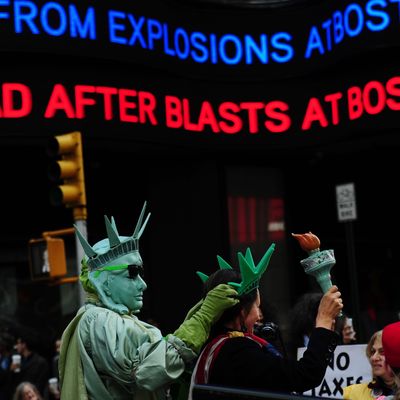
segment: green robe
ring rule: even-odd
[[[141,321],[135,315],[120,315],[108,309],[91,304],[87,304],[81,308],[63,333],[59,362],[61,393],[61,400],[106,400],[110,399],[161,400],[166,398],[166,390],[170,383],[178,379],[185,370],[185,365],[194,359],[195,355],[182,341],[173,335],[169,335],[167,339],[163,338],[161,332],[153,326]]]

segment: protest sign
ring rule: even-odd
[[[319,386],[302,394],[306,395],[342,399],[343,388],[352,384],[367,382],[372,380],[371,367],[365,352],[367,344],[354,344],[352,345],[345,345],[337,346],[332,359],[328,365],[324,379]],[[300,359],[305,351],[306,347],[298,348],[297,358]]]

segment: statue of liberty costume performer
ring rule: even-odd
[[[113,218],[109,220],[105,215],[105,223],[108,237],[91,246],[77,229],[76,233],[86,254],[82,261],[81,282],[87,294],[87,299],[63,333],[59,364],[61,395],[62,400],[160,399],[165,399],[167,386],[178,379],[195,358],[208,337],[211,326],[225,310],[238,302],[236,290],[228,285],[220,285],[190,310],[185,320],[174,333],[163,337],[159,329],[140,320],[135,314],[139,312],[143,305],[143,292],[147,286],[142,277],[143,264],[139,251],[139,240],[146,226],[150,213],[143,223],[146,205],[145,203],[132,236],[120,236]]]

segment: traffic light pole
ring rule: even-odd
[[[78,229],[84,238],[87,239],[87,211],[86,207],[82,206],[83,207],[76,207],[73,209],[73,213],[75,224]],[[76,234],[75,236],[76,256],[76,272],[78,277],[80,275],[81,267],[81,261],[85,255],[84,251]],[[78,296],[79,306],[82,306],[85,302],[86,295],[80,282],[78,282]]]

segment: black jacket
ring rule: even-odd
[[[35,352],[34,351],[31,355],[26,358],[22,358],[21,367],[21,372],[13,374],[15,388],[20,382],[27,381],[33,383],[43,395],[45,391],[49,377],[49,367],[48,363],[44,357]]]
[[[243,337],[237,337],[228,339],[221,348],[215,360],[210,373],[208,383],[210,384],[251,389],[261,389],[273,391],[296,392],[303,392],[318,386],[322,382],[326,369],[336,347],[339,338],[335,332],[322,328],[315,328],[311,335],[308,347],[301,360],[291,360],[278,357],[269,352],[266,347],[261,347],[256,341]]]

